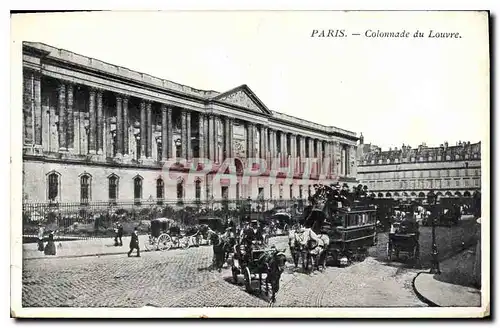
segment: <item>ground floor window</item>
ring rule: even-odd
[[[83,174],[80,178],[80,203],[83,204],[88,204],[90,200],[90,191],[91,193],[90,186],[90,181],[91,177],[87,174]]]
[[[108,197],[110,202],[116,202],[116,201],[118,197],[118,184],[119,180],[117,176],[115,175],[111,175],[108,179]]]
[[[52,202],[57,200],[59,195],[59,189],[60,183],[59,179],[60,177],[58,173],[54,172],[48,175],[48,197],[49,201],[53,201]]]
[[[195,198],[198,202],[201,198],[201,182],[200,180],[196,180],[195,185]]]

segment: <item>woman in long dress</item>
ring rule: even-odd
[[[49,234],[48,238],[48,242],[46,246],[45,245],[44,254],[47,255],[56,255],[56,249],[54,241],[54,233],[51,231]]]

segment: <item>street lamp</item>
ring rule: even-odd
[[[435,195],[433,191],[430,191],[428,195],[427,196],[428,200],[428,204],[433,207],[433,216],[431,221],[432,225],[432,256],[430,273],[433,274],[441,274],[438,257],[438,248],[436,243],[436,239],[435,224],[436,217],[434,217],[436,201],[437,196]]]

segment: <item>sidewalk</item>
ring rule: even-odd
[[[26,260],[41,259],[58,258],[73,257],[98,256],[120,254],[127,254],[129,250],[130,237],[123,237],[123,246],[114,247],[114,238],[98,238],[85,240],[65,241],[55,241],[56,247],[56,256],[49,256],[38,250],[38,245],[35,243],[23,244],[23,259]],[[144,244],[148,239],[148,235],[139,235],[139,245],[142,252],[144,249]]]
[[[475,248],[470,248],[440,263],[441,275],[435,275],[424,272],[418,274],[413,283],[415,291],[419,297],[431,305],[441,307],[477,307],[481,306],[481,293],[479,289],[473,287],[474,283],[474,276]]]

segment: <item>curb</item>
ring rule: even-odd
[[[52,256],[48,255],[43,257],[36,257],[26,258],[22,259],[25,261],[36,260],[54,259],[71,258],[94,257],[106,256],[115,255],[124,255],[129,253],[127,252],[117,252],[113,253],[102,253],[82,254],[74,255]]]
[[[441,307],[432,301],[421,294],[416,287],[415,284],[416,279],[421,275],[419,274],[428,274],[428,272],[420,271],[422,272],[417,273],[417,274],[412,281],[412,287],[415,293],[420,300],[428,305],[430,306],[428,307]]]

